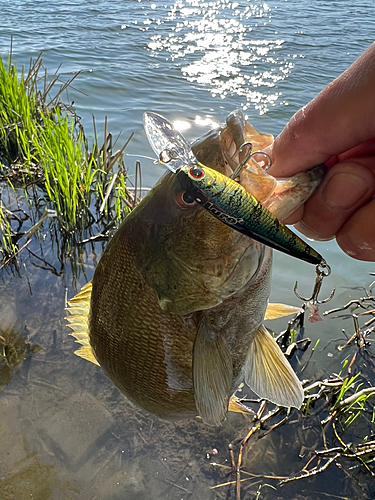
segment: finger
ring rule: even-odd
[[[331,167],[337,163],[346,160],[350,160],[355,161],[375,171],[375,164],[374,160],[375,154],[375,137],[374,139],[370,139],[359,145],[339,155],[332,156],[329,160],[325,161],[326,167]],[[373,165],[370,163],[374,163]]]
[[[336,236],[338,244],[345,253],[354,258],[366,261],[375,261],[375,200],[373,200],[361,208],[344,224]]]
[[[332,238],[339,232],[341,228],[354,213],[371,199],[375,191],[375,176],[370,170],[358,163],[350,162],[342,162],[332,167],[328,172],[317,192],[305,203],[303,215],[300,221],[296,226],[297,229],[308,237],[317,240],[327,240]]]
[[[329,85],[313,100],[295,114],[275,141],[269,152],[274,162],[270,170],[271,174],[277,177],[289,176],[318,164],[324,162],[334,155],[338,155],[366,141],[375,137],[375,122],[373,118],[375,113],[374,85],[375,79],[375,42],[340,76]]]
[[[289,225],[293,225],[297,223],[302,219],[304,211],[304,205],[303,205],[300,207],[294,212],[290,215],[284,220],[283,219],[283,223]]]
[[[343,153],[338,156],[339,161],[350,159],[359,158],[371,157],[375,156],[375,138],[372,138],[357,146]]]

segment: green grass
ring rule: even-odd
[[[106,224],[121,220],[129,211],[133,203],[126,186],[127,173],[124,162],[124,150],[129,140],[119,151],[113,151],[112,138],[105,125],[102,148],[98,145],[95,121],[94,122],[95,135],[90,149],[83,127],[73,109],[64,105],[60,100],[61,93],[74,80],[75,76],[67,82],[51,96],[59,77],[55,74],[50,80],[42,64],[41,56],[32,64],[26,75],[24,67],[19,73],[9,55],[6,65],[0,56],[0,181],[7,181],[11,188],[24,189],[24,195],[32,203],[33,197],[28,193],[29,185],[33,185],[33,196],[37,187],[37,204],[42,210],[44,206],[57,211],[56,224],[65,239],[99,221]],[[0,250],[7,255],[18,250],[12,243],[9,211],[3,209],[0,214],[1,244]]]
[[[37,116],[37,100],[35,94],[35,80],[31,79],[27,80],[24,74],[24,69],[19,76],[15,66],[11,64],[11,58],[9,55],[7,68],[1,58],[0,63],[0,145],[9,164],[14,161],[23,164],[31,164],[33,156],[32,151],[33,136],[35,129],[35,120]]]

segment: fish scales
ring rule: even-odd
[[[174,339],[174,351],[180,354],[179,365],[182,372],[179,377],[191,380],[191,368],[189,364],[184,368],[182,362],[186,353],[192,351],[195,333],[176,315],[172,316],[161,311],[156,298],[138,271],[134,261],[134,242],[137,238],[137,215],[135,211],[127,219],[126,226],[129,230],[124,233],[118,232],[111,241],[97,267],[91,301],[90,328],[92,333],[90,339],[93,350],[104,371],[123,392],[146,409],[159,415],[172,417],[177,408],[179,414],[189,416],[196,413],[192,388],[192,384],[183,391],[175,391],[171,382],[168,378],[167,367],[165,363],[165,333],[168,329],[177,333]]]
[[[199,205],[184,201],[184,190],[175,173],[167,173],[124,221],[108,245],[96,269],[92,282],[86,285],[70,302],[72,334],[82,346],[77,354],[100,365],[104,372],[127,397],[146,410],[163,418],[178,419],[199,415],[209,425],[221,425],[238,384],[243,380],[260,396],[281,405],[301,407],[303,399],[302,386],[277,345],[262,325],[265,316],[279,317],[298,312],[299,308],[268,304],[270,288],[272,253],[271,249],[224,224]],[[266,147],[273,136],[259,133],[247,124],[239,111],[228,116],[227,125],[196,144],[194,151],[203,163],[229,176],[234,167],[229,152],[238,149],[245,140]],[[247,166],[243,172],[247,187],[263,203],[271,203],[275,214],[281,211],[285,216],[298,207],[318,185],[325,173],[321,170],[301,175],[284,185],[259,169]],[[225,195],[234,204],[238,192]],[[157,137],[160,120],[160,115],[153,130]],[[168,134],[172,126],[168,124],[162,129]]]

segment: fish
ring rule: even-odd
[[[125,219],[107,246],[97,266],[93,278],[68,304],[68,324],[73,330],[72,334],[81,345],[76,354],[100,366],[113,383],[131,400],[144,409],[162,418],[174,420],[200,416],[207,425],[222,425],[229,410],[239,411],[234,394],[242,380],[260,397],[282,406],[300,408],[304,398],[302,385],[277,344],[263,324],[265,319],[285,316],[300,310],[296,307],[269,303],[273,249],[225,224],[187,196],[175,172],[166,172],[153,188]],[[276,217],[287,217],[310,196],[320,183],[325,174],[324,167],[319,167],[285,180],[274,180],[252,157],[241,173],[241,186],[255,197]],[[245,119],[238,109],[229,115],[224,126],[192,144],[190,159],[230,177],[241,160],[241,153],[236,154],[242,143],[248,141],[259,150],[272,143],[273,137],[269,134],[259,134]],[[159,145],[158,126],[154,124],[153,136],[159,152],[165,147],[162,139]],[[172,147],[186,149],[186,145],[177,142]]]

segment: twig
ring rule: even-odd
[[[10,260],[11,260],[23,250],[31,241],[31,239],[28,239],[25,244],[19,249],[10,256],[0,267],[1,270]]]
[[[374,296],[371,296],[367,297],[363,297],[359,299],[352,300],[349,302],[344,306],[327,311],[323,312],[323,316],[326,316],[333,313],[338,312],[345,310],[349,308],[353,305],[364,308],[366,307],[362,303],[370,300],[374,301],[375,297]]]
[[[217,489],[222,487],[232,485],[232,484],[236,484],[236,480],[231,480],[233,481],[227,481],[229,482],[219,484],[209,488],[212,490]],[[247,477],[249,478],[240,479],[240,483],[241,482],[249,481],[254,478],[251,477]]]
[[[235,472],[236,470],[236,466],[235,462],[233,449],[233,445],[230,443],[228,446],[230,455],[232,471]]]
[[[336,459],[340,457],[341,453],[336,453],[336,455],[327,460],[327,461],[324,465],[319,468],[306,473],[299,476],[295,476],[290,478],[284,479],[280,481],[280,484],[284,484],[295,480],[304,479],[318,474],[322,472],[328,468]]]
[[[193,491],[188,490],[185,488],[167,479],[156,476],[153,477],[156,477],[154,478],[171,485],[183,491],[188,494],[193,494]]]
[[[345,406],[348,406],[355,402],[358,399],[365,395],[374,395],[375,393],[375,387],[368,387],[370,388],[366,388],[339,402],[336,408],[340,409]]]
[[[272,431],[280,427],[285,424],[289,417],[291,412],[291,408],[287,408],[287,413],[285,417],[277,423],[275,424],[266,431],[262,436],[263,437],[270,433]]]

